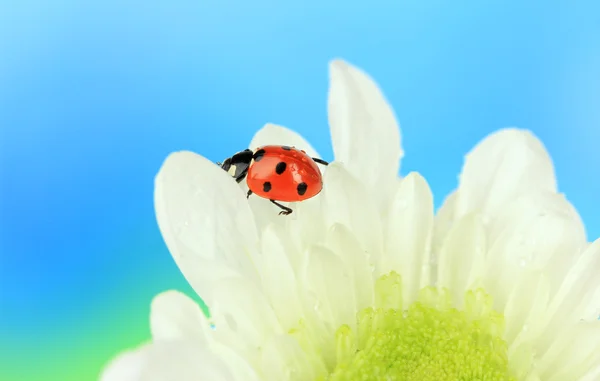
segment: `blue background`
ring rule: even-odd
[[[454,188],[464,154],[486,134],[508,125],[530,129],[543,140],[554,159],[561,189],[579,210],[587,226],[590,241],[599,236],[600,151],[600,4],[596,1],[450,1],[412,0],[334,1],[312,0],[291,2],[270,0],[75,1],[0,0],[0,230],[0,380],[93,381],[104,363],[119,350],[148,338],[147,309],[153,295],[170,287],[190,291],[163,244],[154,219],[152,197],[154,176],[168,152],[185,149],[196,151],[216,162],[247,145],[255,131],[268,121],[284,125],[301,132],[327,160],[332,158],[326,115],[327,63],[338,56],[366,70],[378,81],[397,112],[402,127],[405,156],[401,173],[417,170],[427,177],[439,206],[445,195]]]

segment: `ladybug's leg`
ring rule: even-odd
[[[251,194],[253,194],[252,190],[248,190],[247,194],[247,198],[249,198]]]
[[[316,158],[312,158],[314,162],[315,161],[317,163],[327,166],[329,163],[321,159]]]
[[[270,201],[277,206],[283,210],[278,214],[281,215],[288,215],[292,213],[293,211],[292,209],[284,206],[272,199]]]

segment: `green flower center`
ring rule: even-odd
[[[506,342],[502,338],[504,327],[504,317],[492,309],[492,298],[480,289],[466,292],[461,311],[453,307],[448,291],[429,287],[421,290],[417,301],[406,310],[402,309],[402,286],[400,274],[393,272],[380,278],[376,284],[376,299],[375,308],[366,308],[358,313],[355,332],[346,324],[336,331],[336,354],[333,368],[321,374],[316,381],[394,381],[398,380],[431,381],[451,381],[472,380],[501,381],[516,380],[509,373]]]

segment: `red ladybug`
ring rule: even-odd
[[[227,159],[222,163],[217,163],[239,183],[246,177],[248,189],[247,198],[253,193],[261,197],[268,199],[283,210],[278,214],[289,215],[293,210],[282,205],[276,201],[291,202],[302,201],[315,196],[322,190],[323,182],[321,172],[317,164],[328,165],[326,161],[316,158],[312,158],[303,151],[290,146],[278,145],[269,145],[257,148],[254,152],[249,149],[239,152]]]

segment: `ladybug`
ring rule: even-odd
[[[321,172],[317,164],[328,165],[326,161],[316,158],[312,158],[303,150],[283,145],[268,145],[260,147],[253,151],[249,149],[239,152],[228,158],[222,163],[217,163],[222,169],[226,171],[239,183],[245,178],[248,186],[247,199],[253,194],[269,200],[275,205],[282,209],[279,215],[289,215],[293,210],[282,205],[277,201],[290,202],[302,201],[314,197],[322,190],[323,182]]]

